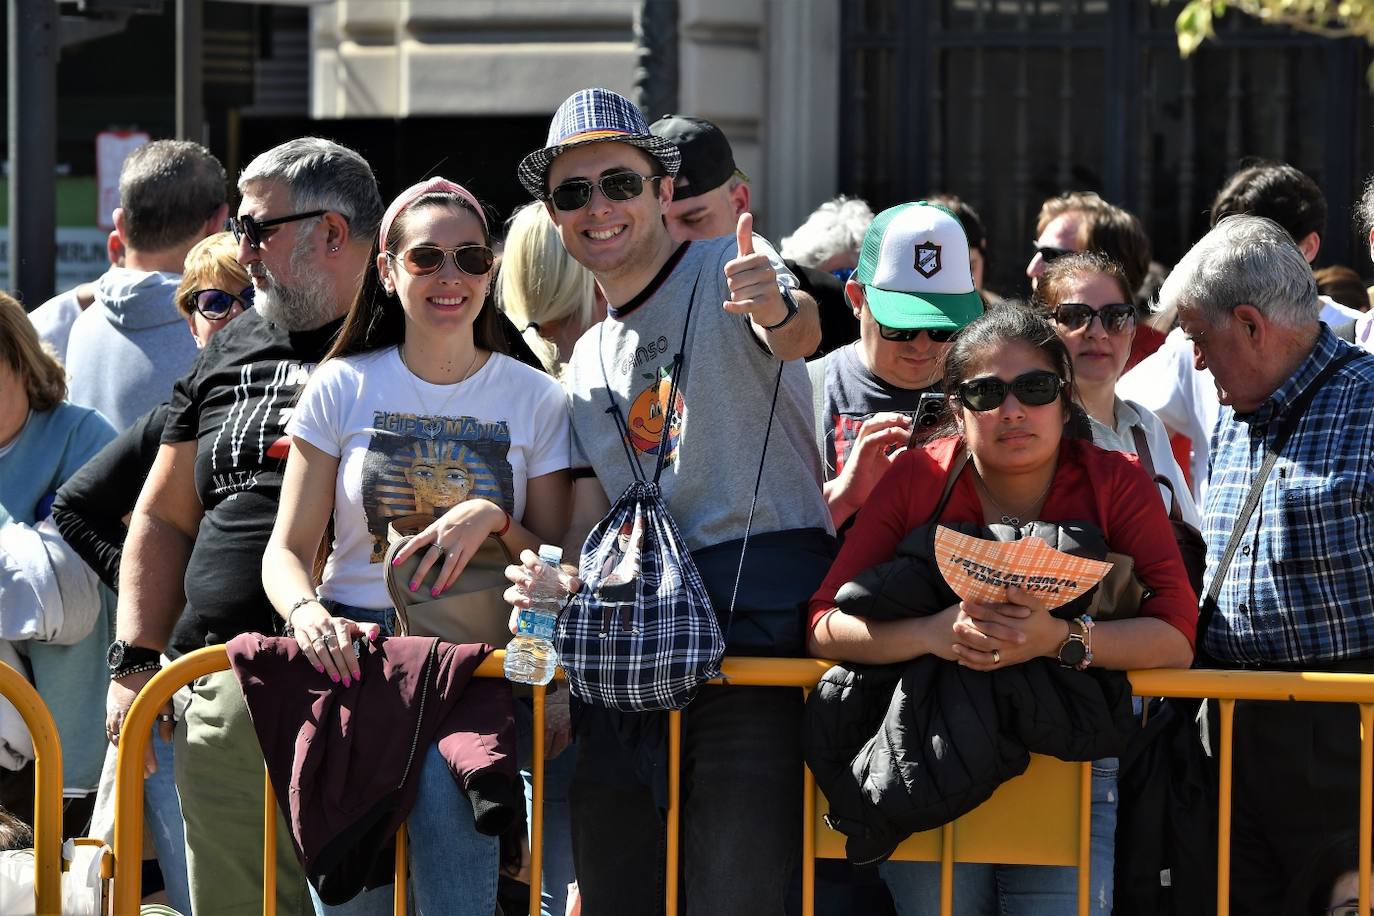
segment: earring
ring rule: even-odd
[[[339,246],[331,246],[329,250],[331,252],[338,252],[339,250]]]

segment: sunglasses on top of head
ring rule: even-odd
[[[1088,327],[1094,318],[1100,319],[1104,330],[1110,334],[1122,334],[1133,324],[1136,314],[1134,306],[1130,303],[1109,303],[1096,310],[1084,303],[1062,303],[1050,313],[1056,323],[1071,333]]]
[[[411,276],[426,276],[438,272],[443,266],[446,256],[451,255],[456,268],[463,273],[473,276],[483,276],[492,269],[494,262],[494,253],[488,246],[472,244],[451,248],[429,245],[416,245],[398,255],[388,252],[387,256],[399,261]]]
[[[1031,244],[1033,256],[1037,254],[1042,258],[1043,262],[1047,264],[1061,257],[1076,253],[1072,250],[1055,246],[1042,245],[1033,241]]]
[[[1056,373],[1045,370],[1035,370],[1025,373],[1008,382],[994,376],[981,377],[964,381],[958,388],[958,397],[965,407],[976,412],[986,412],[1000,407],[1009,393],[1014,394],[1021,405],[1036,407],[1050,404],[1058,397],[1065,383]]]
[[[939,344],[951,341],[957,333],[957,330],[924,328],[905,329],[889,327],[877,322],[880,337],[885,340],[896,342],[908,342],[914,340],[922,333],[926,333],[931,342]]]
[[[548,198],[559,211],[576,211],[586,206],[590,201],[594,187],[599,187],[608,200],[621,202],[634,199],[643,192],[645,182],[660,181],[663,176],[646,176],[630,171],[619,171],[604,175],[594,180],[580,178],[567,180],[551,190]]]
[[[237,295],[215,288],[199,289],[191,292],[187,297],[191,308],[209,320],[222,320],[229,316],[236,304],[245,310],[253,306],[254,288],[250,285]]]
[[[245,237],[252,248],[256,249],[282,225],[293,222],[321,216],[330,211],[319,209],[263,220],[259,220],[250,215],[234,216],[228,217],[225,228],[233,233],[236,243],[241,243]]]

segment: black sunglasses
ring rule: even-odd
[[[922,333],[927,334],[931,342],[939,344],[951,341],[958,332],[956,330],[923,328],[907,329],[891,328],[878,322],[879,335],[882,339],[897,342],[906,342],[914,340]]]
[[[976,412],[984,412],[1000,407],[1010,391],[1023,406],[1042,406],[1052,403],[1058,396],[1065,383],[1056,373],[1044,370],[1034,370],[1025,373],[1008,382],[994,376],[981,377],[965,381],[958,387],[958,397],[965,407]]]
[[[1109,303],[1096,310],[1084,303],[1062,303],[1052,311],[1052,315],[1056,323],[1071,333],[1089,327],[1094,317],[1099,318],[1105,331],[1110,334],[1120,334],[1125,332],[1131,325],[1135,318],[1135,307],[1129,303]]]
[[[190,292],[187,298],[191,308],[209,320],[219,320],[226,319],[236,304],[245,310],[253,306],[254,288],[250,285],[237,295],[215,288],[200,289]]]
[[[442,269],[446,255],[451,255],[456,269],[471,276],[483,276],[490,271],[494,263],[494,252],[486,245],[466,245],[448,248],[430,245],[417,245],[406,250],[399,256],[388,251],[388,257],[398,260],[411,276],[425,276],[433,274]]]
[[[320,209],[259,221],[250,215],[229,217],[226,223],[226,228],[233,233],[236,242],[240,244],[245,237],[252,248],[257,249],[265,239],[269,238],[277,228],[284,224],[324,215],[329,211]]]
[[[1061,257],[1076,253],[1075,251],[1055,246],[1047,246],[1038,244],[1038,242],[1031,242],[1033,255],[1039,254],[1044,263],[1049,263]]]
[[[643,191],[645,181],[659,181],[663,176],[644,176],[631,171],[620,171],[602,176],[594,181],[580,178],[563,182],[551,191],[549,199],[559,211],[576,211],[586,206],[590,201],[593,187],[599,187],[606,198],[613,201],[627,201],[638,197]]]

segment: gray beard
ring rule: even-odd
[[[312,330],[323,326],[337,317],[338,309],[327,279],[321,272],[307,269],[303,270],[299,285],[294,287],[284,283],[259,263],[258,267],[270,282],[266,289],[256,291],[254,306],[266,320],[290,332]]]

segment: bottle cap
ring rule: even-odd
[[[563,551],[560,546],[544,544],[538,548],[538,554],[541,560],[549,563],[558,564],[562,562]]]

